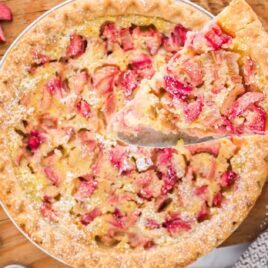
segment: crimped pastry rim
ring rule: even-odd
[[[0,69],[3,66],[6,59],[9,55],[13,48],[17,45],[21,38],[33,28],[37,25],[36,24],[46,17],[50,14],[66,5],[76,1],[77,0],[67,0],[63,2],[50,9],[44,13],[32,22],[19,34],[8,48],[0,61]],[[201,12],[202,12],[210,18],[212,19],[215,17],[212,13],[208,11],[204,8],[197,4],[192,2],[189,0],[173,0],[176,2],[181,2],[187,4],[192,7],[195,8]]]

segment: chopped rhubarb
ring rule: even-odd
[[[243,66],[243,75],[244,81],[246,85],[250,85],[254,83],[255,81],[255,75],[256,65],[254,61],[250,58],[247,58]]]
[[[132,50],[134,47],[134,45],[132,39],[131,33],[129,28],[122,28],[120,31],[120,42],[122,47],[124,51]]]
[[[113,216],[118,219],[120,219],[124,217],[123,213],[117,208],[114,210]]]
[[[111,52],[113,49],[114,43],[118,42],[119,36],[119,31],[115,23],[114,22],[106,21],[107,22],[103,23],[100,29],[100,36],[106,43],[106,48],[108,52]]]
[[[238,175],[234,172],[230,170],[229,170],[227,171],[226,171],[221,175],[220,180],[220,185],[223,187],[227,187],[233,185],[235,181],[238,177]]]
[[[127,174],[132,171],[133,168],[132,167],[128,162],[126,149],[124,147],[120,146],[115,146],[111,151],[110,156],[110,160],[113,166],[115,166],[119,171],[119,175]]]
[[[44,54],[40,53],[39,52],[35,50],[33,53],[33,58],[35,63],[38,64],[42,64],[40,65],[48,63],[50,61],[49,57]]]
[[[123,90],[125,97],[130,97],[134,91],[137,87],[138,86],[136,78],[134,72],[130,70],[129,70],[122,72],[119,77],[119,83],[121,86]]]
[[[3,42],[7,41],[6,40],[3,30],[0,24],[0,43]]]
[[[89,224],[96,218],[102,214],[99,208],[94,208],[93,210],[87,213],[82,216],[81,215],[80,221],[83,225],[87,225]]]
[[[138,194],[138,196],[144,199],[149,201],[150,200],[152,199],[153,195],[151,190],[150,190],[148,186],[144,187],[143,190],[142,188]]]
[[[112,217],[113,215],[112,221],[111,219],[111,224],[120,229],[124,229],[126,226],[126,222],[127,224],[126,220],[127,220],[125,215],[117,208],[114,211]]]
[[[205,208],[203,208],[198,212],[197,217],[197,221],[200,222],[201,222],[207,219],[209,214],[207,209]]]
[[[135,211],[129,214],[128,217],[128,225],[129,227],[134,225],[138,220],[141,215],[141,211],[139,210],[135,210]]]
[[[203,106],[203,102],[202,99],[198,98],[197,100],[191,102],[184,107],[184,111],[187,121],[191,122],[196,120],[199,116],[202,111]]]
[[[164,166],[172,164],[171,163],[173,154],[177,152],[175,149],[171,148],[165,148],[161,149],[158,149],[157,152],[157,165],[164,165]]]
[[[163,42],[162,34],[158,31],[154,25],[150,25],[146,26],[134,26],[132,37],[135,41],[136,40],[140,48],[147,48],[151,56],[152,55],[156,55]]]
[[[266,120],[267,116],[265,110],[261,107],[255,106],[251,106],[246,115],[246,121],[244,125],[244,127],[246,131],[258,134],[264,134],[266,129]]]
[[[0,3],[0,20],[7,21],[12,21],[13,17],[11,9],[6,5],[1,3]]]
[[[155,72],[154,68],[152,66],[151,68],[147,68],[139,70],[136,70],[137,78],[138,81],[141,81],[143,79],[151,79]]]
[[[80,182],[77,191],[75,195],[75,198],[80,201],[82,201],[87,198],[92,196],[92,195],[95,191],[97,189],[98,183],[94,177],[92,176],[84,176]]]
[[[89,76],[87,72],[85,71],[81,71],[83,72],[79,72],[74,76],[69,79],[69,86],[71,90],[75,91],[78,95],[81,94],[84,89],[84,87],[88,84],[89,80]]]
[[[62,86],[62,81],[60,77],[58,76],[53,77],[51,80],[48,81],[46,88],[51,95],[55,94],[55,93],[62,97],[63,93],[62,92],[63,89],[62,88],[63,84]]]
[[[208,42],[203,33],[201,32],[196,32],[192,31],[187,35],[187,39],[185,43],[185,47],[188,48],[194,52],[198,54],[200,54],[204,53],[207,49]]]
[[[238,116],[242,114],[249,106],[253,104],[257,104],[265,98],[264,94],[259,92],[247,92],[240,97],[234,102],[232,111],[230,117],[230,119],[233,119]]]
[[[110,40],[115,41],[118,35],[118,31],[117,27],[115,23],[110,21],[107,21],[103,23],[100,28],[100,37],[102,37],[104,39],[112,39]]]
[[[165,49],[170,52],[177,52],[180,48],[184,46],[186,40],[186,36],[188,31],[185,27],[180,24],[177,24],[171,33],[170,37],[164,37],[163,40],[163,44]]]
[[[143,53],[131,57],[129,65],[129,67],[135,74],[138,81],[139,81],[145,78],[149,79],[153,76],[154,72],[152,61],[151,57],[148,55],[144,53]]]
[[[234,104],[237,98],[245,92],[245,90],[243,86],[242,85],[238,85],[236,86],[235,86],[225,98],[221,108],[220,109],[221,114],[225,116],[229,116],[231,114],[233,107],[234,109]]]
[[[143,53],[144,54],[141,54],[132,59],[130,63],[130,68],[134,70],[139,70],[148,68],[152,68],[152,60],[147,54]]]
[[[53,167],[45,167],[44,170],[44,172],[46,176],[53,185],[58,186],[60,182],[60,178],[59,176]]]
[[[90,106],[87,101],[86,101],[82,99],[76,104],[76,107],[78,111],[82,116],[86,118],[90,117],[91,113],[91,109]]]
[[[147,26],[145,30],[139,28],[141,27],[137,27],[134,31],[138,29],[138,31],[140,30],[140,34],[143,38],[148,49],[151,55],[156,55],[163,41],[162,34],[158,32],[155,26],[154,25],[150,25],[148,28]]]
[[[66,136],[67,139],[68,137],[67,141],[68,141],[74,137],[75,133],[75,131],[73,127],[70,127],[66,126],[68,127],[63,127],[63,130]]]
[[[76,58],[82,55],[85,51],[87,46],[87,42],[85,38],[82,36],[75,33],[70,36],[70,43],[67,49],[66,53],[67,57],[74,58]]]
[[[143,53],[131,57],[130,59],[129,68],[130,69],[133,71],[136,77],[137,81],[141,81],[143,79],[149,79],[153,76],[155,72],[153,67],[152,60],[147,54]]]
[[[215,50],[216,50],[220,49],[223,45],[229,43],[232,39],[233,38],[229,35],[223,32],[221,28],[217,25],[213,25],[207,32],[205,35],[206,40],[207,40],[209,45]]]
[[[181,24],[177,24],[174,28],[172,32],[172,38],[174,43],[180,43],[181,47],[182,46],[185,44],[187,32],[188,32],[188,29],[187,29],[183,26]]]
[[[188,145],[187,147],[192,155],[205,152],[209,153],[215,156],[216,157],[218,156],[220,148],[220,143],[216,142],[210,142],[212,143],[208,143],[193,145]]]
[[[170,234],[175,234],[182,231],[187,231],[191,229],[191,227],[190,223],[182,219],[179,214],[175,213],[171,214],[169,214],[166,218],[163,224],[164,229],[165,227]]]
[[[227,133],[234,134],[241,134],[241,132],[237,129],[235,127],[229,119],[225,117],[223,117],[222,127],[221,125],[222,129],[223,127],[223,131],[225,134],[227,130]]]
[[[137,181],[135,181],[138,187],[143,188],[150,185],[153,179],[152,174],[150,172],[146,172],[146,173],[140,175],[136,180]]]
[[[108,118],[115,112],[116,108],[116,98],[114,92],[110,92],[112,93],[108,95],[106,99],[104,104],[102,110],[105,114],[106,116],[106,118]]]
[[[162,44],[163,39],[161,34],[159,32],[155,31],[149,33],[151,34],[147,37],[146,44],[151,55],[156,55],[158,51]]]
[[[87,130],[83,131],[80,131],[79,133],[79,137],[81,140],[83,144],[85,144],[89,152],[93,152],[97,145],[97,143],[94,137],[90,131],[86,131]]]
[[[183,70],[189,78],[188,83],[195,87],[201,85],[203,82],[203,73],[202,66],[200,62],[191,60],[188,60],[183,63]]]
[[[96,70],[93,76],[93,84],[94,86],[100,94],[105,94],[109,93],[113,91],[113,84],[116,76],[119,72],[119,68],[116,66],[105,66]]]
[[[52,205],[48,202],[45,201],[41,204],[40,211],[43,217],[47,218],[51,221],[55,222],[56,221],[58,217],[56,212],[53,210]]]
[[[178,180],[177,174],[174,168],[170,167],[167,169],[167,173],[162,175],[162,179],[164,183],[161,189],[161,193],[164,195],[171,191],[174,187],[176,184]]]
[[[213,198],[212,204],[214,205],[212,206],[220,207],[222,203],[223,197],[221,192],[219,192],[215,194]]]
[[[195,190],[195,194],[198,196],[205,195],[203,194],[207,193],[208,189],[208,185],[204,185],[197,187]]]
[[[165,89],[170,93],[172,97],[184,100],[189,96],[191,91],[193,90],[192,86],[183,84],[183,83],[176,79],[175,77],[165,75],[167,76],[164,76],[165,85]]]
[[[102,149],[102,146],[98,146],[98,147],[100,150],[98,156],[96,158],[95,162],[92,166],[92,173],[94,176],[98,176],[100,173],[102,169],[102,163],[104,156]]]
[[[145,224],[146,228],[147,228],[151,230],[155,229],[159,229],[160,227],[160,225],[156,220],[152,219],[147,219]]]
[[[34,131],[31,131],[28,137],[27,144],[28,148],[33,151],[39,148],[39,147],[43,141],[43,138],[40,132],[36,130],[32,130]]]
[[[210,163],[210,167],[207,174],[206,178],[210,179],[210,180],[214,178],[216,173],[217,165],[216,159],[212,159],[212,161]]]

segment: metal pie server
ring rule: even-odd
[[[118,132],[117,135],[119,139],[125,143],[135,145],[146,147],[157,147],[162,148],[175,146],[179,140],[183,140],[185,145],[190,144],[197,144],[222,138],[227,137],[226,135],[218,136],[210,136],[202,137],[192,136],[184,132],[179,132],[175,134],[167,134],[157,131],[150,129],[145,129],[135,133],[130,133]]]

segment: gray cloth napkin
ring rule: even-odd
[[[234,268],[267,268],[268,266],[268,230],[267,230],[258,237],[249,247],[242,255],[239,260],[233,267]]]

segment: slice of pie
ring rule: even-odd
[[[264,134],[267,128],[267,111],[268,107],[267,92],[268,72],[267,74],[268,36],[260,22],[247,4],[242,1],[233,1],[228,8],[207,25],[199,32],[188,32],[184,48],[178,51],[160,71],[156,73],[152,79],[143,81],[133,101],[124,108],[111,123],[112,127],[135,133],[147,128],[161,131],[165,133],[182,131],[195,136],[238,134]]]
[[[265,109],[265,68],[258,48],[255,52],[246,50],[249,38],[264,41],[266,37],[256,17],[243,1],[235,1],[217,18],[221,25],[210,24],[205,32],[197,33],[209,19],[207,15],[188,4],[169,1],[105,1],[77,0],[62,7],[42,20],[22,37],[5,59],[0,71],[0,150],[0,196],[3,203],[20,228],[33,241],[55,257],[74,267],[184,267],[217,246],[231,234],[246,216],[260,194],[267,175],[268,136],[255,134],[264,134]],[[133,111],[145,120],[153,114],[156,121],[143,121],[152,123],[151,127],[165,131],[175,131],[182,126],[189,130],[193,129],[207,133],[220,129],[225,133],[251,133],[251,136],[226,138],[212,142],[186,146],[180,141],[175,148],[152,148],[127,145],[116,139],[110,127],[126,110],[133,107],[137,105]],[[229,99],[224,116],[230,124],[215,128],[220,99]],[[253,28],[253,34],[241,44],[239,36],[246,36],[239,25]],[[213,126],[204,116],[212,112],[208,108],[208,98],[216,119]],[[244,14],[241,23],[237,14]],[[207,64],[207,68],[203,70],[202,63]],[[239,94],[235,86],[242,88]],[[120,125],[123,131],[128,125]],[[218,60],[223,63],[215,67]],[[142,106],[149,110],[139,110]],[[132,120],[138,119],[135,113]],[[197,106],[200,111],[196,116]],[[174,119],[181,116],[180,121]]]

